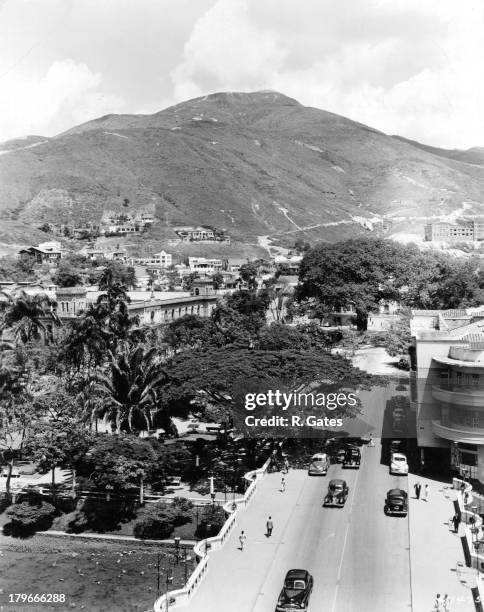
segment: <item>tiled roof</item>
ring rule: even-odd
[[[480,334],[484,332],[484,321],[479,321],[479,322],[467,324],[451,330],[447,332],[450,337],[451,336],[462,339],[471,334]]]

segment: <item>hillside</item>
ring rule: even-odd
[[[303,106],[296,101],[276,92],[220,93],[185,102],[151,115],[108,115],[76,127],[53,138],[31,137],[4,143],[0,150],[0,212],[9,229],[0,233],[0,242],[17,242],[20,233],[26,242],[37,239],[42,222],[82,222],[99,220],[106,209],[127,212],[154,210],[157,220],[146,238],[153,244],[175,237],[171,227],[178,224],[207,224],[225,229],[238,242],[255,245],[262,235],[291,242],[301,233],[309,240],[332,240],[369,231],[381,234],[409,231],[422,234],[426,219],[451,214],[484,214],[484,166],[464,162],[431,148],[391,136],[329,112]],[[138,245],[144,238],[129,238]]]

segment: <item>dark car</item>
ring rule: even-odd
[[[355,468],[359,468],[361,460],[361,453],[359,448],[355,447],[348,447],[345,452],[343,463],[343,467],[346,468],[350,467]]]
[[[408,509],[408,497],[407,493],[403,490],[399,489],[393,489],[389,490],[386,497],[384,510],[386,515],[393,515],[406,516]]]
[[[403,440],[402,440],[395,439],[390,442],[390,453],[399,452],[405,452],[406,445],[405,444]]]
[[[309,600],[313,587],[313,578],[307,570],[299,569],[293,569],[287,572],[282,590],[279,596],[276,608],[276,612],[285,612],[291,610],[307,610]]]
[[[328,491],[324,499],[323,506],[335,506],[340,507],[344,506],[348,496],[349,490],[348,486],[345,480],[339,479],[334,479],[329,482]]]

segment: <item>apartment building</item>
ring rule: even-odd
[[[459,224],[455,224],[447,222],[437,222],[425,225],[425,241],[444,242],[479,241],[484,239],[484,221],[471,220]]]
[[[415,371],[411,373],[411,406],[415,412],[417,440],[421,455],[421,462],[425,465],[428,461],[437,459],[444,462],[461,473],[484,482],[484,307],[455,310],[412,310],[411,330],[415,348]]]

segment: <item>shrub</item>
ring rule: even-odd
[[[164,504],[151,504],[141,511],[138,521],[134,524],[133,533],[135,537],[144,539],[148,538],[157,539],[164,539],[170,537],[174,529],[178,515],[177,508]]]
[[[10,519],[10,523],[13,534],[18,533],[18,534],[33,533],[39,530],[46,530],[51,526],[53,519],[56,513],[56,509],[51,504],[44,502],[29,502],[25,501],[13,505],[7,509],[6,514]]]
[[[91,530],[99,532],[104,532],[119,529],[121,522],[128,520],[134,516],[132,503],[113,500],[109,502],[105,500],[88,499],[84,500],[79,504],[70,524],[69,529],[76,530]]]
[[[79,510],[75,510],[58,517],[54,522],[54,528],[63,531],[70,533],[80,533],[84,531],[89,527],[88,520],[87,516],[83,512]]]
[[[201,520],[196,531],[196,537],[203,538],[212,537],[217,535],[224,524],[226,519],[225,513],[222,507],[218,506],[210,506],[204,510]]]
[[[193,507],[193,503],[185,498],[179,497],[175,497],[172,503],[171,508],[174,514],[174,525],[177,526],[183,525],[192,521],[193,516],[192,511]]]

